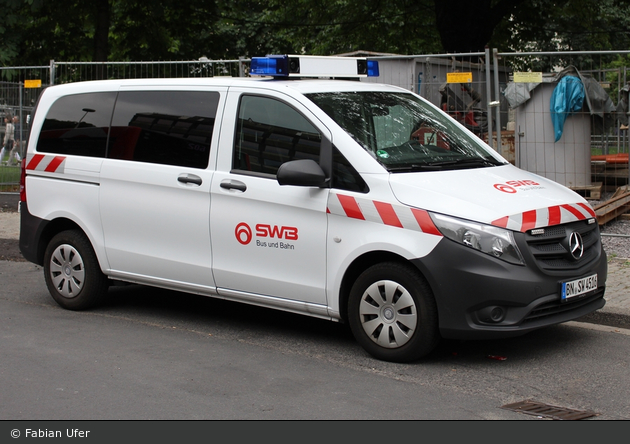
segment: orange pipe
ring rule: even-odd
[[[629,153],[617,153],[619,154],[599,155],[591,156],[591,161],[605,161],[609,164],[621,164],[629,162]]]

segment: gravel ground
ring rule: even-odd
[[[605,250],[610,258],[630,258],[630,221],[620,220],[610,222],[601,228],[602,240]],[[611,236],[613,235],[622,235],[620,236]]]
[[[610,258],[621,258],[626,259],[630,258],[630,220],[623,220],[619,218],[599,227],[602,235],[602,242],[605,250]],[[612,193],[605,193],[602,197],[602,201],[591,200],[589,202],[593,208],[600,204],[605,202],[611,198]]]

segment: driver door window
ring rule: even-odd
[[[279,166],[287,161],[299,159],[312,159],[319,163],[322,135],[301,114],[286,104],[278,100],[265,97],[245,95],[241,98],[236,133],[232,169],[237,170],[275,175]]]

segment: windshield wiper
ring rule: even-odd
[[[389,167],[388,165],[387,169],[392,172],[402,172],[425,171],[437,171],[445,168],[446,167],[452,167],[459,168],[457,167],[468,168],[478,166],[487,167],[503,165],[497,161],[486,159],[481,159],[465,158],[467,159],[448,160],[431,162],[420,164],[416,164],[401,166]]]
[[[398,166],[395,167],[391,166],[386,166],[387,170],[391,172],[410,172],[424,170],[438,170],[442,168],[441,166],[433,166],[426,164],[412,164],[414,165]]]
[[[434,167],[453,166],[482,166],[486,167],[502,165],[497,161],[493,161],[488,159],[482,158],[464,158],[466,159],[447,160],[445,161],[431,162],[426,165]]]

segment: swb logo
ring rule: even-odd
[[[290,240],[298,240],[298,227],[293,227],[281,226],[265,224],[256,224],[255,229],[255,237],[266,238],[266,237]],[[246,223],[242,222],[237,225],[235,229],[235,236],[238,242],[243,245],[247,245],[252,241],[253,235],[251,227]]]

